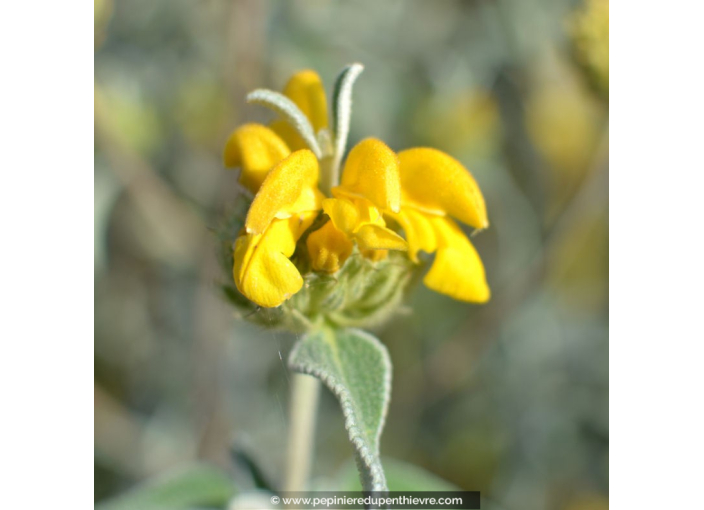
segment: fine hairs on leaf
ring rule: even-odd
[[[335,83],[333,94],[333,114],[334,156],[333,169],[335,173],[339,175],[339,169],[342,158],[344,154],[348,136],[351,116],[352,96],[353,86],[357,78],[364,69],[363,64],[355,63],[346,67],[338,76]],[[332,181],[336,184],[340,180],[336,178]]]
[[[321,380],[335,395],[341,406],[349,438],[353,445],[363,490],[376,492],[388,490],[384,472],[380,460],[379,443],[386,417],[391,392],[391,364],[388,352],[381,342],[372,335],[357,329],[333,329],[323,328],[303,337],[294,347],[289,358],[289,365],[292,370],[313,376]]]
[[[246,99],[248,103],[260,104],[273,110],[277,113],[293,127],[300,135],[318,159],[322,158],[322,152],[313,128],[308,118],[291,99],[280,93],[266,89],[257,89],[247,95]]]

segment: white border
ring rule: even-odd
[[[701,58],[703,8],[695,2],[649,2],[613,2],[611,101],[611,258],[611,359],[611,504],[616,508],[695,507],[704,453],[702,398],[704,364],[703,234],[704,100]],[[92,477],[91,415],[92,335],[92,223],[90,211],[91,122],[92,22],[86,3],[14,2],[4,7],[0,46],[3,68],[0,99],[2,197],[0,208],[3,313],[0,322],[0,398],[2,402],[3,465],[8,467],[3,478],[3,507],[37,506],[33,498],[59,508],[70,501],[72,509],[92,506],[92,495],[88,491]]]
[[[0,155],[1,191],[0,216],[2,279],[0,313],[0,384],[2,456],[2,508],[43,507],[92,508],[93,451],[92,442],[93,309],[92,128],[93,18],[88,2],[14,2],[4,5],[0,34],[0,127],[2,131]]]
[[[704,199],[704,84],[701,52],[704,47],[701,4],[693,2],[612,2],[611,91],[610,240],[610,500],[611,508],[693,508],[699,505],[704,451],[704,375],[704,333],[702,289],[704,285]]]

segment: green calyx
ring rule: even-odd
[[[415,267],[403,254],[391,253],[388,258],[376,262],[365,259],[356,249],[338,272],[330,275],[311,271],[304,276],[304,288],[280,308],[289,308],[290,313],[301,312],[314,325],[324,323],[339,327],[370,327],[382,323],[398,310],[408,283]]]

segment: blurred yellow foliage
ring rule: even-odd
[[[599,136],[603,129],[601,120],[602,116],[591,97],[572,80],[564,79],[539,86],[537,90],[531,94],[526,105],[526,120],[528,132],[534,144],[556,173],[558,185],[573,181],[571,177],[559,174],[581,174],[587,167]]]
[[[107,26],[113,12],[113,0],[94,0],[94,48],[98,48],[105,39]]]
[[[570,21],[569,27],[577,55],[580,62],[590,73],[597,88],[608,97],[609,81],[609,4],[608,0],[586,0],[582,9],[576,12]]]
[[[498,105],[489,91],[478,89],[472,89],[450,96],[430,96],[420,108],[415,116],[413,127],[417,138],[427,141],[427,145],[436,147],[444,151],[469,157],[480,158],[492,153],[497,146],[500,124]]]
[[[101,87],[96,84],[94,92],[96,103],[104,113],[104,117],[110,125],[111,130],[118,139],[117,141],[134,151],[143,155],[147,154],[154,150],[162,142],[162,130],[155,106],[143,100],[139,94],[123,87]]]
[[[550,260],[549,282],[560,294],[567,304],[586,310],[595,310],[604,305],[608,298],[608,219],[605,214],[590,218],[582,218],[569,230],[565,234],[557,246]]]
[[[233,115],[232,108],[225,90],[219,80],[212,78],[197,77],[186,81],[180,87],[177,95],[176,106],[176,122],[186,137],[195,144],[213,149],[220,147],[222,134],[227,128],[229,118]]]

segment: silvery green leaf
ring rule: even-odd
[[[306,116],[291,99],[280,93],[266,89],[257,89],[247,95],[247,102],[251,103],[260,104],[273,110],[286,120],[300,135],[319,160],[323,156],[313,128],[309,120]]]
[[[202,464],[198,464],[174,471],[130,490],[109,500],[96,504],[95,510],[163,510],[190,509],[196,507],[224,507],[236,492],[234,484],[226,473],[214,467]]]
[[[363,70],[364,66],[358,63],[354,63],[346,67],[338,76],[336,80],[333,95],[333,124],[334,146],[334,162],[333,167],[338,174],[341,160],[344,154],[348,138],[351,115],[352,99],[352,92],[354,83]]]
[[[391,365],[387,349],[375,337],[363,331],[355,329],[332,330],[323,329],[308,334],[294,346],[289,359],[289,365],[293,370],[317,377],[334,393],[341,405],[349,438],[355,448],[357,464],[363,488],[369,491],[388,491],[384,473],[379,456],[379,443],[390,399],[391,377]]]

